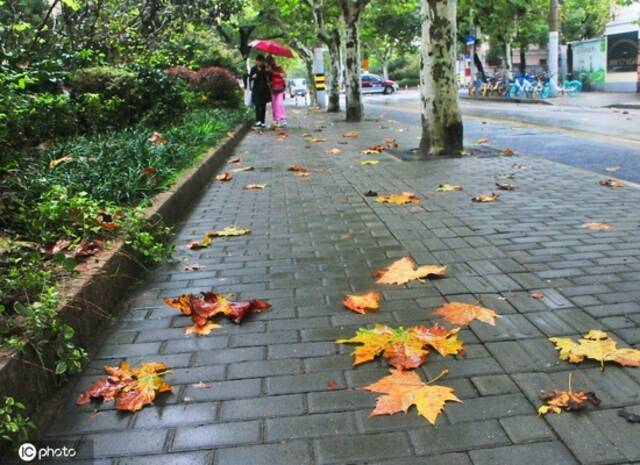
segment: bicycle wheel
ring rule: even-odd
[[[580,95],[582,87],[582,83],[579,81],[574,81],[576,80],[568,82],[567,86],[565,86],[565,89],[570,97],[575,97]]]

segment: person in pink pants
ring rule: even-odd
[[[271,80],[270,84],[271,90],[271,100],[273,120],[277,127],[286,127],[287,125],[284,101],[286,88],[286,73],[284,69],[276,63],[274,57],[270,55],[266,58],[268,69],[271,73]]]

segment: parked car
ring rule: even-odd
[[[399,85],[395,81],[389,80],[374,74],[366,73],[361,75],[361,81],[362,93],[366,94],[369,93],[378,93],[391,94],[398,90],[399,90]]]
[[[295,78],[288,81],[288,92],[291,98],[298,96],[306,97],[307,91],[307,86],[306,79],[302,78]]]

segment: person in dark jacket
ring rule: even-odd
[[[255,107],[256,117],[256,123],[254,127],[259,128],[265,128],[266,104],[271,101],[271,92],[269,84],[271,79],[270,73],[267,69],[263,55],[257,55],[256,59],[256,63],[251,69],[249,75],[249,81],[251,92],[252,103]]]

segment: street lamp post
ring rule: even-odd
[[[550,0],[549,29],[548,52],[548,67],[551,91],[552,96],[557,94],[558,90],[557,82],[558,76],[558,61],[559,39],[559,17],[558,19],[559,0]]]

